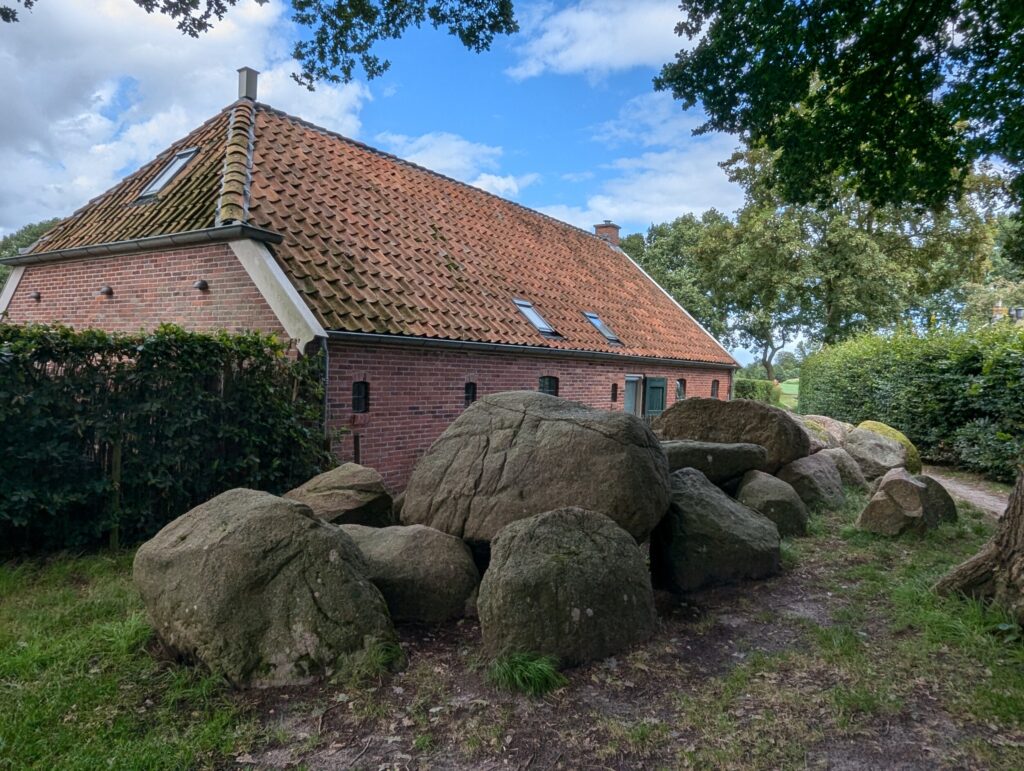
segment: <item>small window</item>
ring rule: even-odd
[[[621,340],[602,320],[596,313],[590,312],[585,312],[583,314],[592,325],[610,342],[617,345],[623,345]]]
[[[675,397],[676,401],[680,401],[685,400],[686,396],[686,380],[682,378],[676,380],[676,386]]]
[[[618,396],[618,383],[613,383],[611,387],[611,402],[617,402]]]
[[[530,322],[536,329],[544,335],[553,336],[557,336],[555,329],[540,315],[530,302],[523,300],[515,299],[514,303],[520,311]]]
[[[159,175],[153,179],[140,195],[140,199],[154,196],[174,178],[179,173],[198,151],[195,147],[178,153],[171,160]]]
[[[365,413],[369,412],[370,406],[370,390],[368,381],[355,381],[352,387],[352,411],[355,413]]]
[[[539,392],[554,396],[558,396],[559,390],[559,379],[554,376],[542,376],[539,380]]]
[[[477,386],[475,382],[466,382],[464,388],[464,402],[467,407],[477,400]]]
[[[719,380],[713,379],[711,385],[711,398],[718,399],[719,397]]]

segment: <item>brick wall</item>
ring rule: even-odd
[[[559,377],[559,395],[603,409],[623,409],[626,374],[667,378],[666,408],[675,402],[675,380],[685,377],[687,397],[710,396],[712,381],[718,378],[720,399],[730,398],[731,370],[657,366],[626,362],[574,360],[501,353],[491,353],[386,345],[371,345],[332,341],[329,347],[330,360],[328,393],[329,423],[334,439],[333,449],[342,460],[354,460],[355,438],[358,434],[360,462],[380,471],[394,491],[403,489],[414,462],[464,409],[465,383],[475,382],[478,398],[490,393],[509,390],[537,390],[540,376]],[[370,411],[357,414],[351,411],[353,381],[367,381],[370,385]],[[618,385],[616,402],[611,400],[613,382]],[[338,435],[338,429],[349,429]]]
[[[227,244],[214,244],[182,249],[33,265],[27,267],[10,303],[8,320],[13,323],[61,323],[77,328],[98,328],[110,331],[136,331],[153,328],[161,323],[173,322],[189,329],[202,331],[225,330],[235,332],[254,329],[285,336],[281,324]],[[104,283],[115,291],[112,297],[97,296],[97,292]],[[202,292],[192,287],[199,278],[208,281],[209,290]],[[32,291],[40,292],[40,301],[32,300]]]

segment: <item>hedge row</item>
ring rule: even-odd
[[[170,520],[221,491],[241,485],[279,493],[327,468],[330,461],[323,437],[323,391],[319,356],[294,361],[276,339],[260,335],[194,334],[168,325],[151,334],[112,335],[96,330],[77,332],[61,327],[0,325],[0,550],[7,552],[89,546],[110,535],[127,542],[145,539]]]
[[[756,400],[775,405],[781,405],[781,387],[770,380],[735,378],[733,386],[735,398]]]
[[[938,462],[956,463],[1010,482],[1024,457],[1024,329],[1002,324],[969,333],[942,331],[923,336],[902,333],[892,337],[866,336],[826,348],[807,359],[801,372],[800,410],[809,414],[823,414],[854,423],[869,419],[879,420],[903,431],[918,447],[925,458]]]

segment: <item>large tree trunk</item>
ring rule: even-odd
[[[957,593],[981,599],[990,599],[1010,612],[1024,626],[1024,469],[1020,469],[1008,506],[994,538],[976,555],[952,570],[935,585],[935,590],[942,594],[952,594]]]

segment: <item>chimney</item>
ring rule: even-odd
[[[237,70],[239,75],[238,88],[238,98],[256,101],[257,97],[257,85],[259,72],[249,67],[243,67]]]
[[[619,235],[620,227],[609,220],[604,220],[604,222],[594,226],[595,235],[615,246],[619,246]]]

